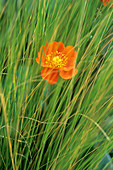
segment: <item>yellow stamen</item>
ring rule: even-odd
[[[48,64],[49,67],[53,67],[60,68],[66,65],[66,60],[64,59],[68,58],[63,54],[61,53],[63,52],[59,52],[57,51],[53,53],[54,52],[52,52],[46,56],[46,60],[45,63]]]

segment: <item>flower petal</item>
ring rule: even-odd
[[[39,62],[40,58],[38,57],[37,56],[36,61],[39,65]]]
[[[53,43],[49,43],[47,48],[46,51],[46,55],[52,53],[50,52],[55,52],[57,48],[58,44],[55,40]]]
[[[110,3],[110,0],[100,0],[103,2],[103,6],[108,5],[106,4]],[[111,3],[111,7],[113,7],[112,2]]]
[[[46,67],[42,69],[41,72],[41,76],[44,80],[48,80],[48,83],[51,84],[55,84],[57,82],[59,75],[58,74],[58,70],[56,70],[48,68],[47,69]]]
[[[48,43],[46,43],[44,47],[43,45],[40,47],[40,51],[38,53],[38,58],[37,56],[36,60],[39,65],[40,62],[41,56],[42,54],[41,66],[42,64],[42,67],[45,62],[45,56],[46,58],[45,54],[47,49]]]
[[[51,69],[50,68],[46,68],[46,67],[42,69],[41,72],[41,77],[45,80],[47,80],[50,73],[51,73]]]
[[[68,71],[60,70],[59,71],[60,76],[64,79],[71,79],[73,75],[74,77],[76,75],[78,70],[75,68]]]
[[[64,51],[65,46],[64,45],[62,42],[59,42],[57,47],[57,51],[60,52]]]
[[[64,62],[66,60],[66,66],[64,66],[63,70],[68,71],[74,68],[76,59],[77,53],[74,49],[75,48],[71,46],[67,46],[63,52],[65,55],[66,59],[64,59]]]
[[[59,73],[58,75],[58,70],[52,70],[52,71],[48,78],[48,83],[52,85],[53,84],[54,84],[58,81]]]
[[[49,43],[46,51],[46,55],[52,53],[50,52],[54,52],[59,51],[60,52],[64,50],[64,48],[65,48],[63,43],[62,42],[58,42],[54,41],[53,43]]]

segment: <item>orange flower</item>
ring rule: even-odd
[[[103,2],[103,6],[108,4],[110,1],[111,0],[100,0]],[[112,8],[113,6],[113,5],[111,6]]]
[[[77,74],[77,69],[75,68],[75,64],[77,53],[74,49],[74,47],[70,46],[65,47],[63,43],[61,42],[56,42],[56,41],[52,43],[46,43],[45,46],[41,46],[40,51],[38,53],[38,58],[37,56],[36,60],[38,64],[41,63],[41,66],[45,67],[41,70],[41,76],[44,80],[48,80],[48,83],[51,84],[55,84],[57,82],[59,75],[64,79],[71,79],[72,77],[73,76]]]

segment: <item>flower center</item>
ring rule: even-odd
[[[55,56],[55,58],[54,56],[51,62],[53,66],[60,66],[62,64],[62,60],[59,56]]]
[[[57,51],[53,53],[54,52],[52,52],[46,56],[46,65],[47,63],[49,67],[53,67],[60,68],[66,65],[66,59],[65,61],[66,58],[64,54],[61,53],[63,52],[59,52]]]

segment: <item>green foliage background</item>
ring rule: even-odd
[[[106,153],[110,153],[113,148],[113,60],[113,8],[108,5],[103,7],[101,0],[23,0],[1,0],[0,3],[0,169],[51,169],[60,170],[75,169],[79,170],[86,169],[101,169],[100,164],[105,157]],[[66,46],[70,45],[74,47],[77,52],[77,60],[75,64],[78,70],[77,75],[70,80],[63,80],[60,76],[58,82],[54,85],[49,85],[46,81],[41,78],[40,73],[42,67],[36,63],[36,57],[41,46],[48,42],[54,41],[62,41]],[[112,158],[103,168],[104,169],[112,168]]]

